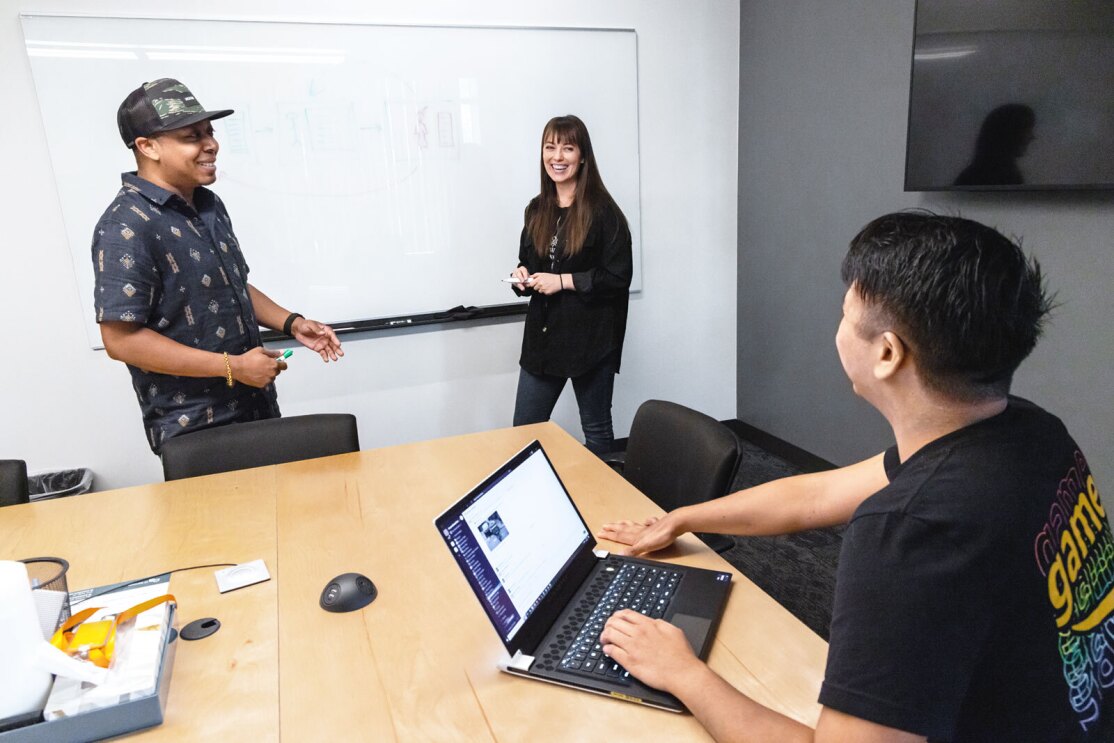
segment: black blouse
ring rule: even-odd
[[[629,287],[632,279],[633,265],[630,231],[617,208],[605,207],[596,211],[582,249],[574,256],[565,256],[565,230],[559,229],[555,260],[538,255],[525,225],[520,236],[519,264],[532,273],[571,273],[575,291],[564,291],[548,296],[512,287],[517,295],[531,297],[525,323],[520,365],[529,372],[570,378],[582,375],[613,354],[615,369],[618,373],[627,320]],[[526,208],[527,220],[536,203],[536,199]],[[561,209],[560,214],[567,215],[568,209]]]

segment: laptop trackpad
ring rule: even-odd
[[[693,650],[698,656],[701,652],[711,625],[711,619],[680,613],[676,613],[669,619],[670,623],[681,629]]]

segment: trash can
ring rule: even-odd
[[[28,477],[29,498],[31,502],[82,494],[91,491],[93,484],[93,473],[91,469],[85,468],[77,468],[33,474]]]

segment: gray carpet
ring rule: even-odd
[[[818,529],[780,537],[728,537],[735,543],[723,556],[736,568],[823,638],[828,640],[836,571],[842,532],[841,528]],[[789,475],[799,474],[804,470],[745,440],[742,459],[733,489],[738,490]]]

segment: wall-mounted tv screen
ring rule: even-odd
[[[1102,0],[917,0],[905,178],[906,191],[949,190],[1029,190],[1114,188],[1114,1]]]

